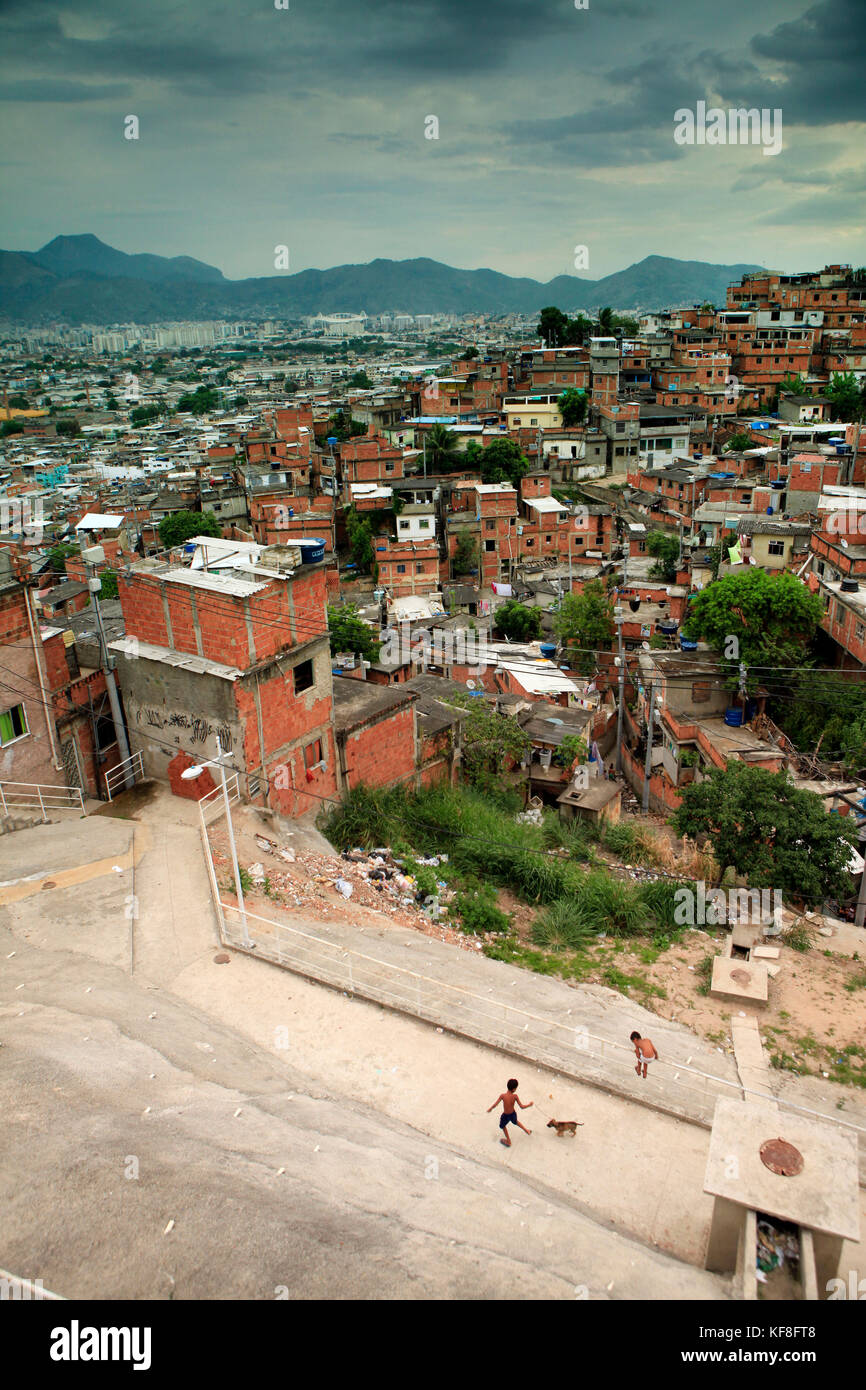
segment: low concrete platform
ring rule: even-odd
[[[714,960],[710,993],[713,997],[761,1004],[766,1005],[768,998],[768,978],[766,966],[760,962],[747,961],[718,955]]]

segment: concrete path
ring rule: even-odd
[[[759,1093],[765,1097],[773,1097],[772,1080],[761,1040],[757,1018],[752,1015],[733,1016],[731,1020],[732,1037],[737,1068],[745,1092]],[[765,1099],[763,1103],[778,1110],[778,1102],[772,1099]]]

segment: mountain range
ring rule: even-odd
[[[597,281],[564,274],[546,283],[484,269],[462,270],[425,258],[400,261],[377,259],[368,263],[231,281],[218,269],[193,258],[123,253],[90,234],[57,237],[36,252],[0,251],[0,318],[34,325],[61,322],[73,325],[208,319],[289,318],[341,311],[428,313],[532,314],[553,303],[565,312],[594,311],[606,304],[618,311],[663,309],[707,301],[724,304],[726,288],[759,265],[724,265],[652,256]]]

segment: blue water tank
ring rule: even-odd
[[[325,547],[325,540],[321,538],[304,538],[293,542],[301,551],[302,563],[307,564],[318,563],[324,559]]]
[[[682,651],[693,651],[697,650],[698,644],[696,640],[691,640],[681,636],[680,639],[680,646]]]
[[[771,517],[774,513],[774,510],[772,506],[768,506],[766,509],[766,514]]]
[[[743,724],[743,709],[739,707],[730,707],[725,710],[724,719],[725,724],[729,726],[738,727]]]
[[[540,652],[542,657],[551,658],[556,654],[556,644],[546,643],[540,643]]]

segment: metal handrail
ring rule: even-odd
[[[138,779],[143,777],[143,761],[141,752],[137,751],[105,773],[105,784],[109,802],[113,799],[113,793],[118,783],[122,781],[126,783],[131,773],[133,783]]]
[[[11,810],[40,809],[43,821],[47,823],[47,810],[75,809],[84,814],[83,792],[77,787],[67,787],[54,784],[35,784],[23,782],[0,781],[0,807],[4,816],[8,815]]]

